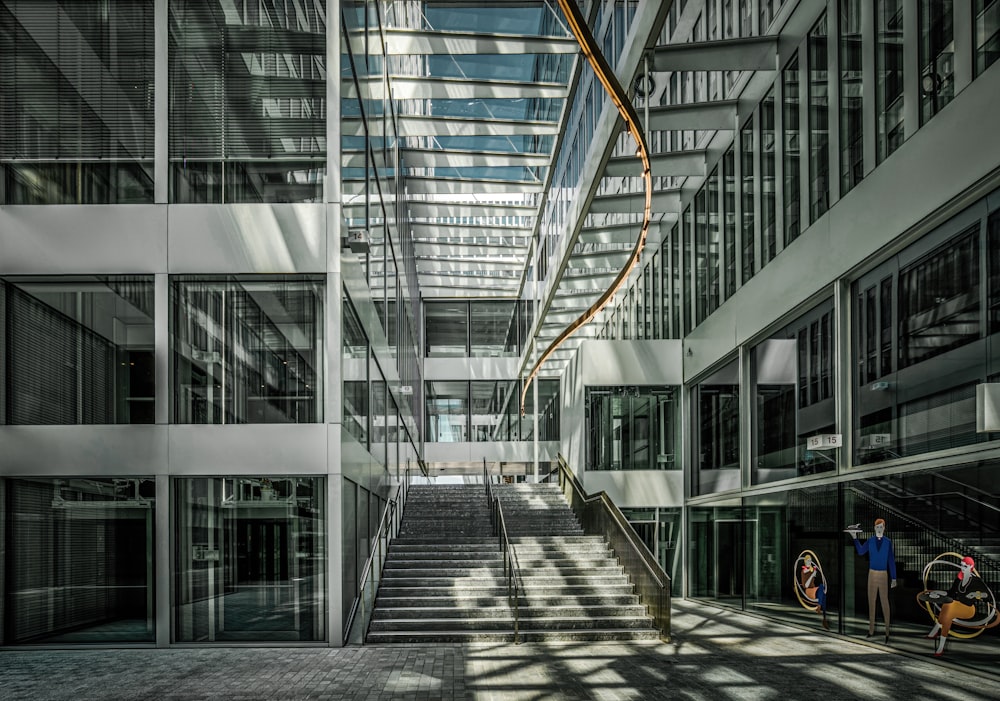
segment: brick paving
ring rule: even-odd
[[[691,699],[709,701],[720,699],[912,699],[1000,699],[1000,675],[975,672],[922,655],[908,654],[687,601],[675,601],[671,643],[594,643],[389,645],[346,648],[65,649],[11,649],[0,651],[0,697],[3,701],[71,699],[75,701],[139,699],[189,701],[201,700],[314,699],[373,700],[384,699],[531,699]],[[948,649],[955,659],[965,651]]]

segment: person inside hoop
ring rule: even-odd
[[[939,657],[943,654],[947,638],[956,620],[960,626],[962,620],[972,619],[976,614],[976,603],[983,600],[991,600],[990,590],[974,570],[975,564],[974,558],[966,556],[961,560],[956,578],[946,593],[935,591],[922,592],[925,601],[941,602],[941,608],[935,624],[925,637],[938,640],[934,655]]]

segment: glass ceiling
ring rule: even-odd
[[[401,0],[389,3],[384,25],[392,96],[397,120],[404,173],[411,179],[407,190],[416,239],[428,242],[455,241],[455,233],[447,227],[464,226],[476,231],[460,233],[459,239],[489,238],[504,242],[504,253],[495,257],[493,271],[480,250],[457,248],[445,251],[440,245],[417,250],[422,286],[435,288],[445,295],[511,294],[510,278],[520,278],[523,266],[511,268],[511,261],[526,261],[531,234],[537,221],[541,191],[548,175],[578,50],[554,0],[492,3]],[[490,278],[504,281],[491,287]],[[455,266],[464,262],[468,271]],[[349,180],[353,169],[343,174]]]

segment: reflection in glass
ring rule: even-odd
[[[810,32],[808,39],[809,63],[809,74],[808,91],[809,109],[810,193],[810,224],[816,221],[829,208],[829,137],[827,47],[827,21],[825,12]]]
[[[986,324],[980,297],[981,258],[978,222],[914,261],[907,249],[855,283],[854,349],[858,371],[854,402],[856,409],[855,440],[857,463],[868,463],[965,445],[987,439],[976,433],[975,387],[988,379],[987,342],[980,335]],[[985,261],[992,266],[993,255]],[[987,269],[987,279],[995,273]]]
[[[974,0],[975,44],[976,49],[974,69],[974,76],[977,77],[982,73],[1000,57],[1000,0]]]
[[[322,199],[326,160],[326,9],[324,0],[308,3],[282,3],[274,6],[243,3],[240,10],[224,11],[218,4],[196,0],[170,0],[169,9],[170,135],[170,201],[196,203],[263,202],[318,202]]]
[[[470,328],[471,357],[516,357],[518,349],[516,331],[513,335],[510,329],[515,328],[515,300],[506,301],[474,301],[469,304],[471,317]]]
[[[468,357],[468,322],[469,308],[467,302],[426,302],[424,306],[425,330],[425,357]]]
[[[695,598],[708,598],[738,605],[743,604],[744,580],[747,565],[745,541],[757,542],[757,534],[753,528],[744,529],[741,508],[737,499],[735,504],[715,507],[688,506],[688,542],[698,546],[689,548],[688,559],[688,573],[689,595]]]
[[[761,266],[763,267],[773,259],[777,252],[776,193],[776,144],[775,103],[774,88],[772,87],[760,104],[760,124],[761,196]]]
[[[260,476],[219,478],[178,478],[173,481],[173,534],[175,550],[173,580],[173,639],[178,642],[269,641],[320,641],[326,639],[325,477]]]
[[[782,71],[783,147],[782,154],[783,174],[784,242],[786,246],[798,237],[801,232],[800,209],[800,121],[799,117],[800,101],[800,75],[797,57]]]
[[[146,276],[28,277],[0,280],[0,302],[5,300],[6,312],[0,325],[0,349],[6,359],[2,368],[5,403],[0,409],[0,424],[103,424],[154,423],[154,387],[153,276]]]
[[[879,163],[900,146],[905,137],[904,112],[904,92],[903,27],[904,17],[902,0],[878,0],[876,14],[876,81],[877,153]]]
[[[656,559],[678,588],[681,581],[676,578],[680,575],[681,555],[680,543],[681,511],[680,507],[636,507],[620,509],[629,524]]]
[[[839,73],[840,81],[840,102],[839,117],[841,161],[841,197],[850,191],[864,176],[863,151],[862,59],[861,17],[862,9],[870,10],[869,4],[860,0],[842,0],[840,7]]]
[[[13,479],[6,481],[7,497],[4,509],[7,578],[5,591],[6,639],[8,643],[100,643],[151,642],[155,640],[154,561],[155,488],[153,479],[134,477],[108,479],[82,478],[60,479]]]
[[[520,435],[522,440],[528,441],[534,439],[534,415],[538,413],[538,441],[558,441],[560,437],[560,379],[536,379],[538,396],[537,411],[534,399],[534,382],[527,394],[525,405],[525,415],[520,419],[521,428]],[[520,388],[517,396],[520,397]]]
[[[832,391],[833,377],[833,302],[828,300],[811,310],[751,349],[752,384],[755,394],[754,419],[754,457],[751,476],[752,484],[761,484],[805,474],[813,474],[833,470],[837,464],[833,450],[806,451],[807,438],[814,435],[835,433],[835,404]]]
[[[471,423],[470,441],[486,442],[502,439],[494,438],[495,432],[503,418],[503,405],[506,397],[516,389],[516,381],[500,380],[502,381],[474,381],[470,382],[471,407],[470,411]]]
[[[754,195],[756,182],[754,175],[755,133],[752,117],[746,123],[741,130],[741,152],[740,156],[741,170],[741,206],[742,264],[742,283],[745,284],[755,274],[755,199]]]
[[[468,440],[468,401],[469,383],[462,381],[426,382],[426,440],[434,442],[464,442]]]
[[[724,283],[723,302],[735,293],[737,285],[737,252],[736,229],[737,225],[736,210],[736,201],[737,193],[736,189],[735,156],[734,151],[731,146],[723,156],[723,188],[722,192],[724,216],[723,223],[723,247]]]
[[[0,3],[0,135],[0,204],[119,204],[153,202],[154,81],[153,0],[115,0],[112,11],[105,0],[24,1]]]
[[[679,389],[675,387],[617,386],[613,387],[586,387],[587,470],[681,470],[680,439]]]
[[[323,276],[273,276],[226,277],[178,276],[171,281],[172,316],[171,339],[174,396],[174,420],[178,423],[309,423],[322,421]]]
[[[919,55],[921,98],[921,126],[925,123],[954,98],[954,21],[952,0],[919,0]]]
[[[738,486],[738,472],[740,465],[738,361],[734,360],[697,384],[692,392],[693,410],[697,428],[692,438],[695,444],[693,453],[697,461],[697,472],[694,476],[699,493],[708,493],[719,489]],[[719,473],[720,471],[733,473],[728,475]]]
[[[367,445],[369,426],[369,391],[368,384],[369,346],[356,311],[346,295],[343,300],[342,359],[341,369],[343,376],[343,427],[348,434],[353,436],[363,445]]]

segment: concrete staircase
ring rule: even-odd
[[[497,538],[493,536],[484,485],[414,485],[409,489],[399,534],[390,545],[367,637],[367,643],[511,641],[513,633],[513,614],[509,605],[501,553]]]
[[[657,640],[658,636],[652,621],[634,593],[634,588],[603,536],[586,536],[558,486],[554,484],[516,484],[497,487],[509,534],[518,558],[525,592],[520,607],[520,629],[524,640]]]
[[[498,539],[493,536],[483,486],[430,486],[411,486],[399,535],[390,546],[367,638],[367,643],[512,641],[514,614],[509,602]],[[522,640],[655,640],[659,636],[604,539],[585,535],[556,485],[504,485],[496,487],[521,570],[523,588],[519,600],[520,628]]]

